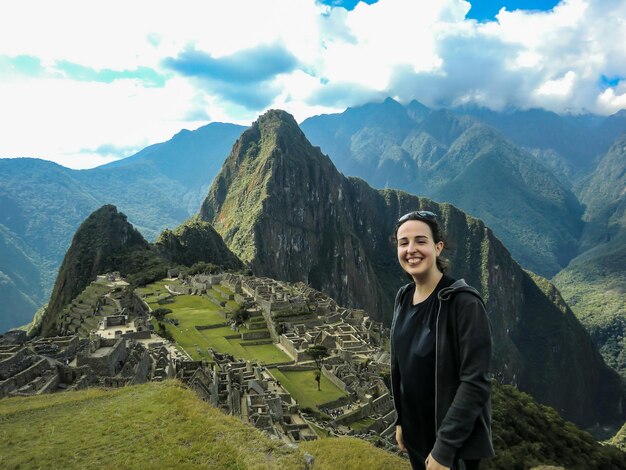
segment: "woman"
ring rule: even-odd
[[[396,297],[391,332],[391,372],[394,403],[397,412],[396,439],[401,450],[407,451],[413,468],[431,470],[452,469],[477,469],[481,459],[495,456],[491,440],[491,416],[489,371],[491,356],[491,340],[489,324],[483,302],[478,292],[462,280],[456,281],[445,274],[445,264],[440,256],[444,248],[444,242],[435,214],[428,211],[414,211],[401,217],[396,224],[395,238],[399,264],[413,281],[400,289]]]

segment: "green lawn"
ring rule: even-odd
[[[136,288],[135,291],[138,294],[149,304],[155,304],[159,299],[169,297],[170,295],[165,286],[169,282],[163,281],[159,281],[152,284],[150,284],[144,287]],[[147,296],[143,298],[143,294],[147,294]],[[151,308],[156,308],[154,307],[151,305]]]
[[[288,362],[292,359],[273,344],[255,345],[248,344],[255,341],[244,341],[239,338],[234,339],[226,337],[250,331],[242,326],[238,332],[234,331],[227,326],[197,331],[196,326],[213,325],[221,324],[226,322],[223,311],[220,307],[205,297],[190,295],[178,295],[173,298],[174,302],[160,305],[155,300],[165,291],[164,280],[139,289],[140,293],[150,294],[147,300],[152,309],[163,307],[173,311],[165,317],[179,320],[179,326],[164,322],[165,327],[172,335],[180,347],[186,351],[192,358],[198,360],[204,357],[208,357],[208,347],[212,348],[221,353],[230,353],[236,358],[258,361],[265,364]],[[229,292],[226,288],[221,287],[218,297],[223,292]],[[159,326],[153,321],[156,331]],[[233,302],[229,301],[229,304],[237,305]]]
[[[349,425],[352,429],[356,431],[360,431],[367,427],[371,425],[375,422],[375,419],[368,417],[366,417],[358,421],[354,422]]]
[[[315,371],[290,371],[282,372],[276,368],[271,368],[270,372],[287,390],[299,404],[301,408],[310,408],[319,411],[318,406],[328,402],[336,400],[348,395],[337,387],[323,375],[321,377],[321,390],[317,391],[317,383],[315,380]]]

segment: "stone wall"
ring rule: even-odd
[[[269,330],[262,330],[260,331],[253,331],[242,333],[241,334],[241,340],[245,340],[266,339],[271,337]]]
[[[0,398],[7,396],[10,392],[27,384],[37,378],[44,375],[45,371],[50,369],[51,367],[47,359],[37,356],[38,360],[27,368],[3,381],[0,381]]]
[[[127,357],[128,353],[125,339],[119,338],[110,340],[106,339],[102,339],[100,343],[101,347],[106,347],[111,341],[115,342],[111,350],[106,354],[102,356],[92,356],[94,355],[85,356],[81,355],[77,356],[77,366],[81,366],[86,365],[91,367],[98,375],[111,377],[116,375],[121,368],[120,363],[124,363]]]
[[[336,386],[342,390],[347,393],[351,393],[352,390],[340,379],[336,376],[329,370],[324,367],[322,367],[322,374],[330,381]]]
[[[142,331],[138,331],[130,332],[122,334],[122,338],[133,339],[150,339],[152,336],[150,331],[148,330],[144,330]]]
[[[0,380],[5,380],[15,374],[17,370],[23,370],[27,364],[26,363],[30,361],[27,348],[23,348],[19,350],[14,354],[7,354],[8,358],[0,360]]]
[[[129,384],[132,385],[144,383],[148,380],[148,375],[150,370],[151,364],[150,353],[145,349],[140,360],[135,367],[134,374],[132,378],[130,379]]]

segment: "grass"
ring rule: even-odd
[[[204,402],[177,381],[166,381],[112,390],[93,389],[35,397],[1,399],[0,404],[0,468],[38,469],[43,468],[86,469],[164,469],[174,468],[189,469],[242,470],[253,469],[300,470],[305,468],[304,451],[314,456],[314,470],[360,470],[365,468],[388,469],[409,468],[408,462],[358,439],[323,439],[329,443],[315,442],[301,443],[294,449],[270,438],[257,429],[223,413]]]
[[[277,469],[302,469],[302,451],[286,449],[251,426],[247,426],[237,419],[225,415],[197,398],[195,394],[174,380],[108,391],[98,389],[28,398],[15,398],[0,400],[0,468],[152,468]]]
[[[358,432],[366,428],[376,422],[376,420],[372,418],[368,417],[365,417],[358,421],[351,423],[350,422],[350,427],[354,430]]]
[[[410,470],[411,466],[408,460],[375,447],[370,443],[356,438],[346,437],[339,437],[306,442],[300,444],[300,448],[315,457],[314,469],[366,469],[389,470]]]
[[[151,305],[158,302],[158,300],[169,297],[170,295],[165,286],[169,282],[165,281],[160,281],[150,284],[144,287],[139,287],[135,289],[135,292],[141,296],[145,294],[147,296],[142,298],[146,303],[150,304],[152,309],[156,308]]]
[[[328,402],[336,400],[348,395],[331,382],[323,375],[321,377],[321,390],[317,391],[317,384],[314,371],[281,371],[276,368],[271,368],[269,372],[283,385],[302,408],[310,408],[319,412],[318,406]]]
[[[196,326],[217,325],[225,323],[227,314],[217,305],[205,297],[192,295],[181,295],[173,297],[174,302],[160,305],[155,301],[165,289],[163,280],[138,290],[141,293],[148,294],[147,301],[152,308],[165,307],[173,311],[165,317],[179,320],[178,326],[164,322],[165,327],[171,334],[180,347],[195,360],[208,356],[208,348],[212,348],[221,353],[228,353],[238,358],[269,364],[289,362],[291,358],[273,344],[253,345],[257,340],[245,341],[240,338],[228,338],[226,337],[248,332],[248,328],[242,327],[237,332],[226,326],[197,331]],[[221,293],[230,293],[227,289],[221,286],[216,296],[221,297]],[[231,309],[238,305],[230,300],[226,307]],[[154,322],[154,326],[158,331],[158,325]]]

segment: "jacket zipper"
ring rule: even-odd
[[[441,310],[442,302],[438,295],[439,305],[436,320],[436,326],[435,349],[435,424],[435,436],[437,435],[438,429],[438,379],[438,358],[439,354],[438,345],[438,338],[439,318]]]

